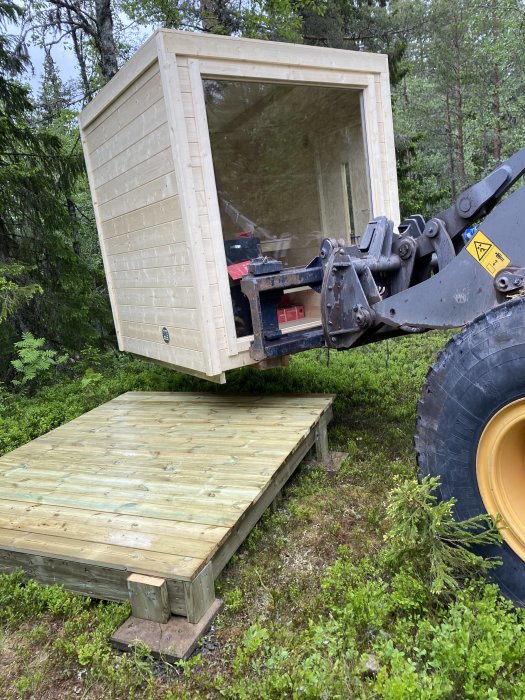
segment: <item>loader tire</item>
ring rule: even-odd
[[[487,512],[494,517],[500,516],[504,527],[501,531],[504,543],[482,547],[477,553],[490,557],[501,557],[502,565],[493,569],[490,575],[499,585],[503,593],[519,605],[525,605],[525,298],[519,297],[505,303],[478,318],[451,339],[428,374],[418,408],[415,443],[420,475],[440,476],[440,497],[444,500],[456,498],[455,517],[461,520]]]

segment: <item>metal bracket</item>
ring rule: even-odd
[[[482,180],[476,183],[462,193],[453,205],[433,217],[442,221],[448,234],[453,242],[457,241],[466,228],[480,218],[489,214],[502,197],[525,172],[525,148],[522,148]],[[422,235],[418,240],[418,257],[425,256],[432,252],[431,240]]]
[[[250,302],[254,338],[250,347],[250,356],[257,361],[278,357],[303,350],[324,346],[324,335],[321,328],[283,334],[278,322],[277,309],[284,290],[308,285],[318,292],[323,278],[323,268],[320,258],[315,258],[306,268],[293,268],[283,271],[281,262],[267,257],[253,261],[248,268],[250,273],[241,280],[241,290]]]
[[[525,268],[521,267],[508,267],[498,273],[494,279],[494,287],[499,292],[503,292],[507,294],[521,291],[525,285]]]
[[[344,248],[337,245],[332,248],[327,261],[321,294],[321,308],[325,340],[328,347],[337,348],[351,346],[364,330],[359,324],[356,313],[362,310],[369,312],[369,304],[351,257]]]
[[[455,248],[442,220],[436,218],[432,218],[426,224],[423,233],[431,242],[433,248],[436,255],[438,268],[440,271],[450,263],[456,256]]]

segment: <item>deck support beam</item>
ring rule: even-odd
[[[327,426],[327,417],[324,413],[320,418],[317,426],[315,429],[315,437],[316,457],[319,462],[326,464],[328,463],[330,456],[328,443]]]
[[[211,606],[215,599],[215,594],[214,579],[212,563],[210,561],[192,581],[184,583],[184,591],[186,607],[186,614],[189,623],[198,623]]]

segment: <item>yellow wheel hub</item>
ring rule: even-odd
[[[478,445],[476,464],[478,486],[486,511],[494,517],[499,516],[502,520],[501,536],[516,554],[525,562],[525,397],[508,404],[492,417],[485,427]]]

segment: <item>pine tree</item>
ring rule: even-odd
[[[73,148],[64,121],[64,111],[59,104],[61,126],[52,124],[51,98],[45,110],[36,110],[30,98],[29,89],[20,83],[26,61],[23,49],[3,31],[0,37],[0,350],[4,363],[0,373],[7,368],[13,340],[18,340],[23,332],[30,331],[37,337],[45,337],[56,345],[76,349],[82,344],[97,339],[95,325],[99,328],[107,306],[104,298],[99,292],[101,281],[100,267],[74,247],[80,245],[78,225],[69,205],[75,198],[75,184],[83,168],[78,148]],[[21,10],[6,0],[0,0],[0,24],[5,31],[6,22],[15,22]],[[53,91],[56,99],[59,86],[55,84]]]

